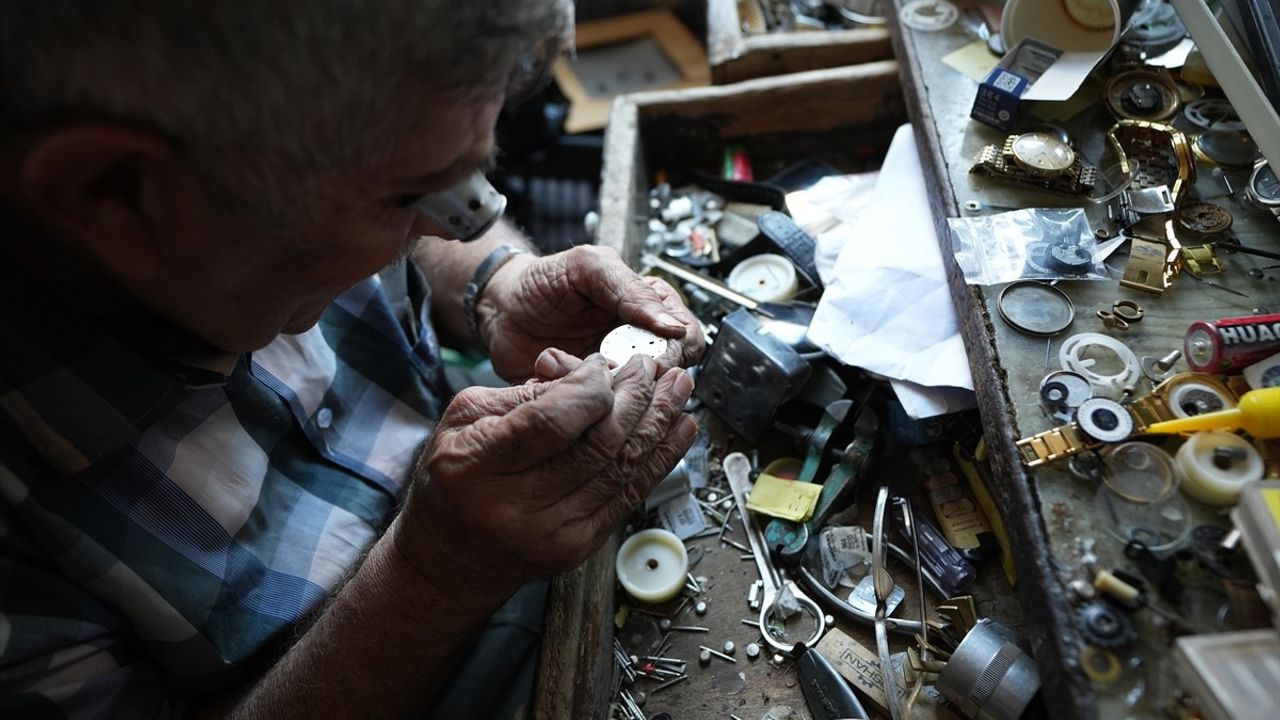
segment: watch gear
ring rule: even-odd
[[[1107,649],[1121,649],[1131,644],[1135,638],[1136,634],[1133,622],[1127,614],[1113,605],[1104,601],[1094,601],[1084,605],[1076,613],[1077,624],[1086,644]]]
[[[1097,169],[1083,160],[1070,145],[1050,132],[1032,132],[1007,136],[1002,145],[988,145],[981,150],[970,172],[1018,185],[1070,195],[1086,194],[1094,185],[1097,177]]]
[[[1234,219],[1231,213],[1222,206],[1206,202],[1193,202],[1184,205],[1176,211],[1175,216],[1180,226],[1195,233],[1203,235],[1211,235],[1226,231],[1232,226]]]

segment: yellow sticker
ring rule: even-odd
[[[984,40],[976,40],[944,56],[943,61],[947,65],[978,82],[982,82],[998,62],[999,58],[992,53]]]
[[[813,515],[822,486],[816,484],[778,478],[766,473],[761,473],[748,497],[747,508],[752,511],[795,522],[803,522]]]
[[[1280,528],[1280,489],[1269,489],[1261,489],[1260,492],[1274,522]]]

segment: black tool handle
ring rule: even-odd
[[[869,720],[869,716],[850,687],[825,657],[815,649],[806,647],[803,643],[797,643],[792,653],[797,656],[796,667],[803,694],[810,713],[817,720],[839,720],[850,719]]]

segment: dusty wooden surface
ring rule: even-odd
[[[827,68],[833,68],[892,58],[892,50],[887,30],[879,28],[865,28],[844,30],[791,32],[750,35],[743,34],[736,0],[707,0],[708,54],[713,82],[718,85],[741,82],[745,80]]]
[[[537,720],[560,720],[564,718],[603,718],[613,691],[609,666],[606,662],[613,637],[612,619],[615,587],[613,566],[619,541],[615,534],[598,553],[576,570],[553,579],[548,592],[543,638],[529,716]]]
[[[1139,653],[1145,669],[1097,693],[1079,669],[1080,638],[1065,585],[1079,565],[1079,539],[1095,537],[1104,564],[1128,568],[1119,543],[1107,536],[1093,510],[1095,489],[1073,479],[1060,467],[1047,467],[1028,473],[1018,461],[1014,441],[1055,425],[1040,409],[1037,390],[1043,375],[1057,368],[1057,350],[1063,338],[1078,332],[1106,332],[1093,313],[1124,297],[1141,303],[1146,311],[1144,320],[1119,337],[1140,357],[1179,349],[1190,321],[1250,314],[1256,308],[1280,309],[1280,282],[1250,279],[1247,270],[1275,263],[1244,255],[1222,255],[1228,271],[1211,279],[1249,295],[1245,299],[1182,277],[1171,290],[1160,296],[1119,288],[1117,281],[1062,283],[1077,307],[1075,324],[1052,342],[1022,335],[1001,322],[994,304],[1001,287],[966,286],[950,252],[944,252],[993,455],[997,497],[1004,496],[1014,544],[1024,550],[1018,557],[1020,595],[1042,616],[1035,635],[1036,655],[1054,717],[1159,717],[1159,709],[1150,703],[1128,709],[1122,696],[1144,681],[1154,694],[1169,691],[1172,680],[1166,641],[1151,633]],[[894,26],[895,42],[904,73],[904,86],[932,193],[940,238],[949,238],[945,218],[957,216],[960,203],[975,199],[989,204],[1035,207],[1072,205],[1058,196],[1042,195],[976,178],[967,171],[982,145],[998,142],[1005,134],[968,119],[977,83],[941,62],[943,56],[973,40],[957,26],[939,33],[921,33]],[[1223,196],[1227,189],[1202,162],[1197,187],[1200,197],[1224,204],[1236,215],[1235,230],[1244,244],[1280,250],[1280,227],[1273,219],[1244,209]],[[1100,158],[1104,132],[1115,121],[1097,106],[1063,123],[1089,158]],[[1223,523],[1225,519],[1190,500],[1196,523]],[[1091,207],[1089,213],[1095,227],[1106,208]],[[1244,181],[1236,172],[1231,185],[1239,189]]]

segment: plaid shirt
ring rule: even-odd
[[[390,268],[347,291],[329,307],[316,327],[300,336],[282,336],[261,351],[237,356],[209,352],[158,319],[107,322],[80,317],[46,289],[0,266],[0,591],[0,717],[159,717],[181,714],[187,697],[243,680],[268,662],[298,623],[351,571],[394,512],[407,467],[446,401],[437,341],[429,321],[429,290],[415,267]]]

